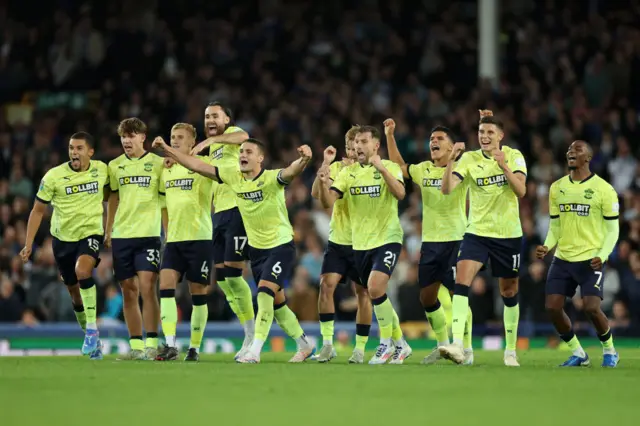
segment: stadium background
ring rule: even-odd
[[[287,201],[299,254],[299,264],[288,290],[289,304],[302,321],[317,322],[318,280],[324,244],[328,235],[329,215],[310,198],[310,187],[324,147],[331,143],[342,149],[344,133],[352,123],[376,124],[382,130],[382,121],[390,116],[397,121],[396,138],[407,163],[428,159],[429,128],[437,124],[448,125],[471,150],[477,147],[478,108],[492,109],[506,124],[505,144],[522,150],[529,166],[528,191],[520,205],[524,235],[521,288],[521,335],[542,338],[555,336],[544,312],[544,284],[548,263],[533,260],[531,249],[543,240],[548,227],[548,185],[566,172],[564,154],[573,139],[587,139],[595,148],[592,169],[612,183],[621,198],[621,238],[607,268],[603,306],[617,335],[640,336],[640,146],[640,7],[638,1],[592,1],[576,2],[517,0],[502,1],[500,12],[485,9],[479,38],[477,1],[378,2],[369,0],[281,1],[121,0],[106,2],[59,0],[39,3],[0,0],[0,316],[0,337],[80,335],[75,324],[68,331],[55,324],[75,321],[68,294],[57,277],[46,220],[37,236],[34,262],[23,267],[17,255],[24,241],[25,227],[35,190],[45,171],[66,160],[67,137],[76,130],[86,130],[97,136],[96,158],[107,162],[122,153],[115,129],[121,118],[139,116],[149,125],[148,145],[157,134],[167,136],[173,122],[191,122],[202,133],[203,107],[212,100],[224,101],[234,112],[236,124],[269,145],[269,167],[284,165],[296,157],[295,147],[306,142],[313,147],[316,160],[287,190]],[[408,183],[409,195],[400,206],[406,244],[390,286],[390,296],[408,330],[415,321],[418,336],[426,322],[418,300],[417,271],[421,229],[420,193]],[[476,336],[500,332],[502,304],[495,280],[483,274],[473,282],[471,298]],[[122,299],[112,274],[110,253],[104,252],[97,272],[102,327],[112,326],[122,338]],[[214,284],[209,295],[209,335],[224,334],[235,329],[222,293]],[[337,319],[353,323],[356,305],[351,287],[344,285],[337,292]],[[579,333],[589,333],[577,299],[567,305]],[[189,320],[189,293],[182,286],[179,296],[180,318]]]

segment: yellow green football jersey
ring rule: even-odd
[[[167,242],[195,241],[212,239],[212,231],[211,205],[213,194],[213,180],[192,171],[179,164],[175,164],[170,168],[163,168],[160,187],[164,188],[166,205],[168,216]],[[199,159],[206,162],[211,163],[209,158],[200,155]]]
[[[329,241],[337,244],[350,246],[352,243],[352,232],[347,203],[345,199],[339,199],[334,203],[330,224]],[[330,178],[335,181],[339,173],[346,166],[342,161],[338,161],[331,164],[330,169]]]
[[[118,192],[119,201],[112,232],[112,238],[132,238],[159,237],[161,228],[161,207],[160,194],[164,195],[164,189],[160,184],[162,173],[164,169],[163,158],[153,153],[147,152],[139,158],[130,158],[125,153],[109,163],[110,185],[112,192]]]
[[[488,157],[480,150],[467,152],[463,154],[454,172],[459,177],[467,182],[470,202],[469,222],[466,232],[480,236],[496,238],[515,238],[523,236],[519,213],[519,203],[518,198],[509,185],[502,170],[494,159]],[[527,167],[523,156],[520,151],[503,145],[502,150],[505,154],[505,160],[508,167],[515,173],[527,174]]]
[[[426,161],[421,163],[408,166],[408,172],[412,181],[420,187],[422,198],[422,242],[446,242],[462,240],[467,224],[466,208],[467,188],[467,182],[465,181],[458,185],[450,195],[444,195],[441,191],[442,179],[446,167],[437,167],[432,161]]]
[[[210,146],[210,153],[209,158],[213,161],[212,164],[220,168],[231,167],[238,167],[239,161],[239,157],[240,145],[234,144],[229,144],[215,143]],[[214,192],[213,202],[216,213],[231,209],[237,206],[235,195],[226,185],[216,185]],[[227,128],[223,134],[235,133],[243,130],[235,125]]]
[[[83,172],[75,172],[68,162],[48,170],[42,180],[35,198],[44,203],[50,203],[53,207],[53,215],[50,230],[52,236],[62,241],[69,242],[76,242],[92,235],[104,235],[103,214],[104,189],[109,183],[108,165],[100,161],[91,160],[88,170]]]
[[[549,209],[552,220],[560,220],[560,228],[555,256],[565,261],[576,262],[592,259],[598,254],[604,241],[606,220],[618,220],[619,212],[619,203],[617,193],[611,185],[599,176],[593,174],[588,178],[579,182],[573,181],[570,176],[566,176],[554,182],[550,188],[549,197]]]
[[[364,166],[356,163],[344,168],[333,182],[332,189],[337,192],[346,200],[351,222],[352,236],[352,245],[354,250],[368,250],[392,243],[403,243],[403,233],[398,214],[398,201],[392,194],[380,173],[372,166]],[[403,175],[400,166],[388,160],[382,160],[382,164],[398,181],[403,182]]]
[[[237,204],[243,220],[250,246],[259,249],[270,249],[288,243],[293,240],[293,229],[289,220],[284,191],[286,184],[280,177],[281,169],[271,170],[263,170],[253,179],[245,179],[237,166],[218,169],[218,176],[222,184],[228,186],[237,200]]]

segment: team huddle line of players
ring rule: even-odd
[[[170,145],[158,136],[151,146],[163,152],[165,158],[143,149],[148,127],[136,117],[123,120],[117,129],[125,153],[108,164],[90,159],[94,153],[93,137],[83,131],[72,135],[69,144],[69,161],[48,171],[41,182],[28,223],[22,260],[29,262],[35,236],[49,203],[54,207],[51,228],[54,256],[61,276],[68,289],[79,324],[86,331],[81,352],[95,360],[103,357],[96,319],[96,288],[92,275],[102,246],[112,249],[115,276],[123,288],[124,314],[130,337],[131,351],[119,359],[167,361],[180,356],[176,342],[177,309],[175,295],[177,283],[184,277],[188,283],[192,301],[190,345],[184,361],[197,361],[208,315],[206,296],[213,259],[216,281],[245,331],[244,343],[235,358],[238,363],[257,363],[274,320],[298,345],[290,362],[329,361],[337,356],[333,343],[335,309],[333,299],[334,288],[345,278],[355,282],[358,310],[356,320],[356,346],[348,362],[363,363],[374,310],[381,339],[369,364],[401,364],[413,353],[403,336],[398,316],[387,295],[387,286],[402,249],[403,235],[398,213],[398,201],[405,197],[405,178],[419,186],[422,197],[422,243],[419,267],[420,300],[437,339],[437,346],[422,362],[429,365],[446,358],[458,364],[473,365],[472,316],[468,300],[470,286],[477,273],[489,262],[504,301],[505,366],[519,366],[516,350],[519,317],[518,288],[522,234],[517,200],[525,195],[527,167],[521,152],[501,144],[504,134],[502,123],[488,110],[480,111],[478,134],[480,150],[466,152],[464,143],[457,142],[448,128],[439,125],[432,130],[430,140],[431,161],[406,165],[396,145],[393,119],[383,122],[390,160],[379,158],[381,134],[374,126],[353,126],[345,135],[346,157],[336,162],[336,148],[327,146],[311,195],[332,212],[329,239],[322,266],[319,303],[322,346],[318,352],[286,303],[283,286],[291,277],[297,256],[285,201],[285,187],[304,170],[313,155],[307,144],[298,148],[299,158],[283,169],[264,170],[265,145],[232,124],[232,110],[215,101],[205,108],[205,141],[196,144],[197,132],[191,124],[179,123],[172,126]],[[551,223],[545,243],[535,250],[539,259],[556,247],[546,286],[546,307],[558,332],[573,352],[563,366],[588,366],[591,361],[581,346],[564,311],[564,301],[580,287],[585,308],[603,344],[603,366],[616,367],[619,358],[601,305],[604,264],[617,242],[619,205],[614,188],[588,169],[593,152],[587,142],[575,140],[566,154],[570,173],[553,184],[549,192]],[[247,260],[257,283],[257,314],[253,306],[251,289],[241,275]],[[443,284],[452,295],[451,335],[440,299],[451,296],[441,288]],[[158,345],[158,329],[161,324],[165,342]],[[161,228],[167,237],[161,257]],[[107,201],[107,221],[103,227],[103,204]]]

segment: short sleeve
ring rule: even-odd
[[[471,155],[464,153],[461,157],[459,161],[454,165],[454,169],[453,174],[457,176],[461,180],[463,180],[467,177],[468,173],[469,166],[472,161]]]
[[[554,184],[550,186],[549,195],[549,214],[551,219],[555,219],[559,217],[559,211],[558,204],[556,199],[557,195],[557,186],[558,185]]]
[[[238,175],[238,171],[237,167],[222,166],[224,167],[216,167],[217,171],[218,180],[222,183],[227,184],[231,186],[233,185]],[[206,161],[209,162],[211,161]]]
[[[53,198],[55,189],[55,180],[52,174],[49,170],[42,179],[40,183],[38,191],[36,195],[36,199],[42,202],[47,204],[51,202]]]
[[[407,166],[407,172],[411,180],[415,183],[419,185],[421,184],[422,176],[422,167],[420,167],[420,163],[416,165],[412,164]]]
[[[281,186],[287,186],[290,182],[285,181],[281,176],[283,169],[278,169],[271,171],[267,171],[274,176],[275,176],[275,182]],[[268,180],[273,181],[273,178]]]
[[[335,162],[330,165],[330,179],[335,181],[335,180],[339,174],[343,167],[340,167],[340,163],[339,162]]]
[[[607,185],[607,189],[603,198],[603,202],[602,209],[604,219],[611,220],[618,219],[619,215],[619,201],[618,196],[616,192],[612,186]]]
[[[513,149],[511,156],[511,166],[512,172],[517,173],[521,173],[527,176],[527,169],[526,162],[522,153],[518,150]]]
[[[404,179],[401,167],[397,164],[393,162],[389,161],[387,162],[386,162],[385,166],[389,172],[393,175],[393,177],[399,181],[404,184]]]
[[[348,186],[347,178],[348,176],[347,168],[343,168],[334,180],[332,185],[330,189],[338,193],[342,197],[347,190]]]
[[[109,184],[110,188],[112,192],[117,192],[119,189],[119,183],[117,178],[116,169],[117,171],[116,165],[112,162],[110,162],[108,166]]]
[[[243,130],[242,128],[235,126],[231,126],[225,130],[224,134],[236,133],[237,132],[242,132]]]

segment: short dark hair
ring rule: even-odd
[[[242,143],[250,143],[255,144],[264,156],[266,153],[266,145],[261,141],[257,139],[253,138],[248,138]]]
[[[136,117],[133,117],[122,120],[119,125],[117,131],[120,137],[130,134],[147,134],[147,127],[145,123],[140,119]]]
[[[504,125],[502,121],[498,119],[494,116],[484,116],[479,120],[479,124],[491,124],[496,125],[499,129],[503,131],[504,129]]]
[[[221,108],[225,114],[229,117],[231,125],[234,121],[234,119],[232,110],[221,102],[219,101],[213,101],[208,104],[207,107],[212,107],[217,106]]]
[[[456,138],[454,134],[451,129],[445,126],[439,125],[435,126],[431,129],[431,134],[435,132],[441,132],[445,133],[452,143],[454,143]]]
[[[93,149],[95,146],[95,144],[93,136],[87,132],[81,131],[75,133],[71,135],[70,139],[83,140],[86,142],[89,147]]]
[[[576,140],[572,142],[574,143],[578,142],[584,144],[588,154],[592,159],[594,154],[593,148],[590,143],[584,140]]]
[[[374,126],[366,125],[359,125],[356,131],[356,134],[371,133],[372,137],[379,140],[381,139],[381,134],[379,130]]]

